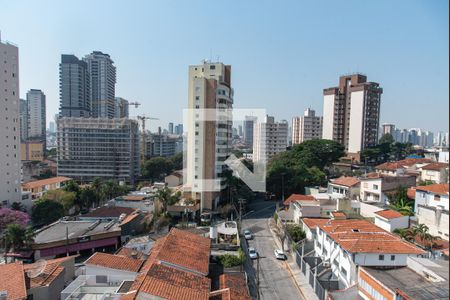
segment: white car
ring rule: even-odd
[[[282,260],[286,260],[287,258],[287,257],[283,251],[278,249],[276,249],[275,251],[274,249],[274,254],[276,258],[277,259]]]
[[[244,232],[244,236],[246,240],[251,240],[253,238],[252,234],[250,230],[245,230]]]
[[[252,259],[256,259],[258,258],[258,254],[255,249],[256,248],[251,247],[249,248],[248,249],[249,257]]]

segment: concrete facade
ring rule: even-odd
[[[318,139],[322,138],[322,117],[315,115],[315,111],[309,108],[305,110],[303,117],[294,117],[292,121],[292,144],[299,144],[305,141],[313,139]]]

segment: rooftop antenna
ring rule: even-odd
[[[29,278],[35,278],[42,274],[45,268],[47,263],[46,260],[42,259],[38,259],[27,271],[27,274]]]
[[[220,60],[220,56],[218,54],[217,56],[217,62],[221,61]]]
[[[212,48],[210,48],[210,61],[209,61],[211,64],[212,60]]]

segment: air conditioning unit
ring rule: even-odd
[[[331,265],[329,261],[323,261],[322,266],[326,268],[329,268]]]

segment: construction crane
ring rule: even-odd
[[[134,105],[136,109],[137,107],[138,109],[138,106],[142,105],[138,102],[128,102],[128,107],[130,105]]]
[[[146,138],[145,121],[148,120],[159,120],[159,118],[147,117],[144,115],[139,115],[138,114],[137,119],[141,121],[142,134],[141,147],[141,162],[143,163],[145,159],[146,147]]]

